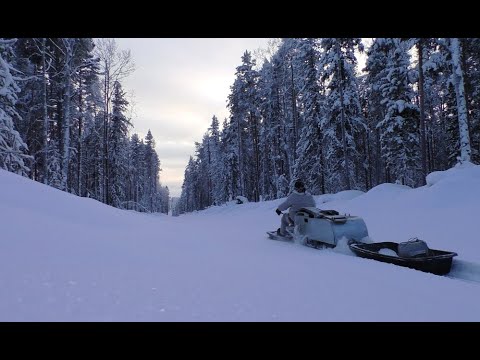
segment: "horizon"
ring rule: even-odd
[[[135,64],[135,71],[122,82],[132,104],[132,118],[134,126],[130,133],[138,133],[143,139],[150,128],[155,141],[156,148],[161,164],[160,181],[163,186],[168,186],[171,197],[180,197],[185,168],[188,163],[189,157],[194,155],[196,141],[200,142],[214,115],[219,119],[220,125],[229,114],[226,104],[230,88],[235,79],[236,67],[241,65],[241,57],[246,50],[253,52],[266,46],[269,38],[221,38],[217,39],[165,38],[150,39],[140,38],[115,38],[120,50],[130,50]]]

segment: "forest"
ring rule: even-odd
[[[128,98],[121,82],[135,70],[133,58],[129,50],[120,50],[114,39],[70,38],[30,38],[0,39],[0,168],[25,176],[42,183],[79,196],[92,198],[117,208],[147,212],[159,212],[168,213],[169,199],[168,187],[161,186],[159,175],[161,168],[153,134],[149,130],[144,139],[135,133],[131,134],[133,125],[129,110]]]
[[[450,168],[460,162],[480,163],[480,38],[286,38],[271,42],[271,48],[256,56],[246,50],[241,58],[227,102],[230,116],[224,119],[221,127],[215,114],[201,141],[196,143],[195,154],[190,157],[185,173],[181,196],[175,208],[177,214],[199,210],[229,201],[240,195],[254,202],[281,198],[288,195],[295,180],[302,179],[310,192],[315,195],[353,189],[367,191],[379,184],[387,182],[416,187],[424,185],[427,173]],[[359,59],[363,55],[365,62],[359,69]],[[370,40],[367,47],[363,40]]]

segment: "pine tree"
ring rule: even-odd
[[[380,130],[380,139],[382,147],[382,155],[385,161],[387,174],[386,181],[395,181],[414,187],[418,181],[418,174],[420,167],[418,122],[419,124],[419,107],[413,102],[414,96],[409,71],[409,66],[408,43],[395,38],[377,39],[373,46],[379,47],[386,55],[386,63],[384,75],[379,82],[379,89],[382,95],[382,103],[385,107],[385,117],[376,125]]]
[[[101,146],[98,145],[102,143],[103,138],[102,134],[103,124],[103,115],[101,112],[97,114],[91,114],[92,118],[85,123],[82,140],[83,144],[82,149],[83,156],[82,166],[83,168],[82,173],[84,178],[83,182],[85,187],[84,196],[92,198],[102,202],[104,198],[103,193],[103,154]]]
[[[149,129],[146,138],[145,136],[144,159],[145,166],[144,173],[144,179],[145,183],[142,204],[152,213],[157,205],[154,200],[156,196],[157,191],[157,187],[159,180],[160,162],[157,154],[155,150],[155,141],[152,134]]]
[[[111,109],[111,103],[113,96],[114,86],[115,82],[119,81],[131,74],[134,70],[135,66],[132,59],[130,50],[119,50],[117,45],[114,39],[100,39],[97,43],[95,54],[99,58],[100,72],[102,76],[102,85],[103,104],[104,108],[103,111],[103,140],[102,144],[103,148],[103,184],[104,202],[108,202],[107,198],[109,182],[108,178],[109,172],[109,149],[108,138]]]
[[[423,61],[424,87],[425,127],[425,132],[427,169],[427,173],[436,170],[445,170],[447,157],[446,152],[447,144],[445,127],[446,123],[445,109],[447,108],[449,67],[447,59],[447,51],[442,51],[439,40],[432,37],[428,39],[422,39]],[[451,108],[449,104],[448,108]]]
[[[144,152],[145,146],[143,142],[135,132],[131,137],[129,144],[128,160],[127,165],[127,174],[128,183],[126,193],[127,199],[126,208],[138,211],[146,211],[146,209],[141,203],[143,196],[145,185],[145,157]]]
[[[210,184],[211,192],[211,198],[213,204],[220,204],[224,201],[225,197],[223,190],[224,189],[224,185],[221,180],[224,169],[223,164],[223,157],[221,151],[221,144],[219,124],[218,118],[214,114],[209,130],[209,151],[211,155],[209,167]]]
[[[279,189],[278,184],[280,177],[284,178],[289,177],[291,172],[289,162],[290,154],[284,119],[284,113],[282,109],[282,89],[280,81],[281,71],[280,59],[277,56],[271,61],[265,61],[261,70],[259,84],[260,108],[262,119],[262,123],[260,137],[260,144],[262,151],[262,174],[263,178],[261,182],[263,187],[262,193],[266,199],[273,199],[286,196],[288,192],[288,187],[285,193],[283,186]]]
[[[112,114],[110,126],[109,143],[110,150],[109,153],[110,158],[109,161],[110,165],[109,169],[110,173],[108,177],[110,182],[109,188],[108,203],[115,207],[122,207],[126,197],[125,190],[126,184],[123,182],[126,176],[127,172],[128,142],[128,133],[129,129],[132,125],[130,121],[125,114],[129,102],[125,98],[126,95],[122,88],[121,84],[117,81],[114,85],[114,89],[112,103]]]
[[[323,38],[320,43],[322,50],[319,62],[319,69],[321,82],[326,89],[325,109],[329,109],[322,120],[322,127],[324,132],[325,142],[326,187],[328,192],[348,189],[359,188],[364,182],[360,177],[360,172],[356,167],[360,154],[357,148],[356,139],[365,129],[365,124],[361,111],[358,89],[355,73],[357,61],[354,53],[355,49],[364,50],[359,38]]]
[[[240,186],[241,180],[241,176],[240,163],[237,150],[238,150],[238,138],[237,134],[238,128],[232,121],[227,122],[225,118],[221,135],[221,152],[223,155],[223,160],[224,172],[222,178],[222,183],[224,187],[224,194],[225,200],[231,200],[236,196],[241,194]]]
[[[240,171],[240,186],[239,190],[240,194],[255,201],[259,200],[260,159],[259,146],[259,122],[260,118],[259,109],[259,100],[257,84],[259,75],[258,71],[254,70],[256,60],[252,60],[250,52],[246,51],[242,57],[242,65],[237,68],[236,79],[231,89],[232,91],[229,97],[228,106],[230,110],[232,121],[236,124],[237,130],[237,149]]]
[[[323,155],[323,133],[321,129],[322,106],[323,100],[321,90],[319,86],[316,65],[319,56],[313,39],[301,39],[299,45],[295,58],[296,67],[301,75],[301,84],[300,101],[302,110],[303,124],[297,149],[297,158],[295,165],[294,178],[303,180],[309,190],[315,194],[320,194],[325,192],[324,162]]]
[[[15,129],[13,119],[19,116],[14,107],[17,100],[17,94],[20,90],[13,75],[14,70],[9,62],[13,56],[13,48],[14,40],[8,40],[0,39],[0,168],[25,176],[27,176],[29,169],[25,164],[25,160],[29,158],[27,154],[28,149],[17,130]]]
[[[43,93],[40,78],[41,75],[39,70],[41,61],[41,57],[37,47],[37,39],[25,38],[17,40],[12,48],[14,56],[11,57],[11,64],[15,70],[18,78],[19,91],[16,93],[17,97],[14,108],[19,116],[13,118],[15,128],[28,147],[31,157],[26,164],[31,170],[29,173],[31,179],[41,181],[45,181],[45,162],[43,158],[44,153],[40,139],[42,132],[43,122],[39,121],[46,107],[42,100]]]

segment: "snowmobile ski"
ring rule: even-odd
[[[269,238],[270,239],[279,241],[290,242],[294,242],[293,237],[289,236],[281,236],[277,234],[277,231],[268,231],[267,234]]]

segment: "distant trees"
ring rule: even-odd
[[[426,173],[451,167],[458,161],[480,161],[480,45],[479,39],[414,38],[375,38],[366,51],[366,61],[363,69],[357,69],[358,57],[363,51],[363,44],[358,38],[297,38],[278,40],[276,50],[267,52],[261,68],[256,71],[256,62],[248,51],[243,54],[228,100],[230,117],[224,121],[221,131],[213,124],[197,147],[186,168],[182,192],[175,211],[179,213],[197,210],[233,199],[236,195],[243,195],[254,201],[273,199],[287,195],[291,183],[298,178],[303,179],[313,194],[332,193],[347,189],[367,190],[383,182],[395,182],[412,186],[424,185]]]
[[[162,187],[159,180],[160,163],[151,131],[143,141],[137,134],[129,135],[132,124],[127,115],[128,102],[120,81],[133,71],[133,62],[129,51],[119,51],[113,39],[100,39],[97,47],[91,38],[24,38],[20,39],[0,39],[0,168],[15,172],[65,191],[86,197],[90,197],[119,208],[150,212],[168,212],[169,197],[168,188]]]
[[[347,189],[367,190],[383,182],[395,182],[412,186],[424,185],[426,173],[447,168],[464,161],[480,162],[480,40],[475,38],[376,38],[367,49],[364,69],[357,69],[358,57],[364,50],[359,38],[293,38],[274,41],[266,59],[254,59],[249,51],[245,51],[236,70],[227,105],[231,115],[220,123],[215,115],[186,167],[181,197],[177,203],[176,213],[196,210],[231,200],[240,194],[254,201],[279,198],[288,194],[292,182],[301,177],[313,194],[331,193]],[[135,69],[130,52],[120,50],[113,39],[101,39],[96,43],[91,38],[23,38],[19,39],[0,39],[0,167],[80,196],[90,197],[119,208],[150,212],[155,211],[168,212],[169,192],[160,182],[161,165],[150,130],[143,139],[137,134],[130,134],[133,124],[126,112],[129,106],[121,81]]]
[[[134,71],[134,65],[129,50],[119,51],[114,39],[99,39],[97,46],[95,50],[95,55],[99,58],[100,74],[102,78],[103,114],[103,170],[102,172],[104,201],[108,204],[111,199],[108,195],[110,193],[109,188],[111,181],[109,178],[109,158],[109,129],[111,113],[112,99],[115,89],[114,85]]]

